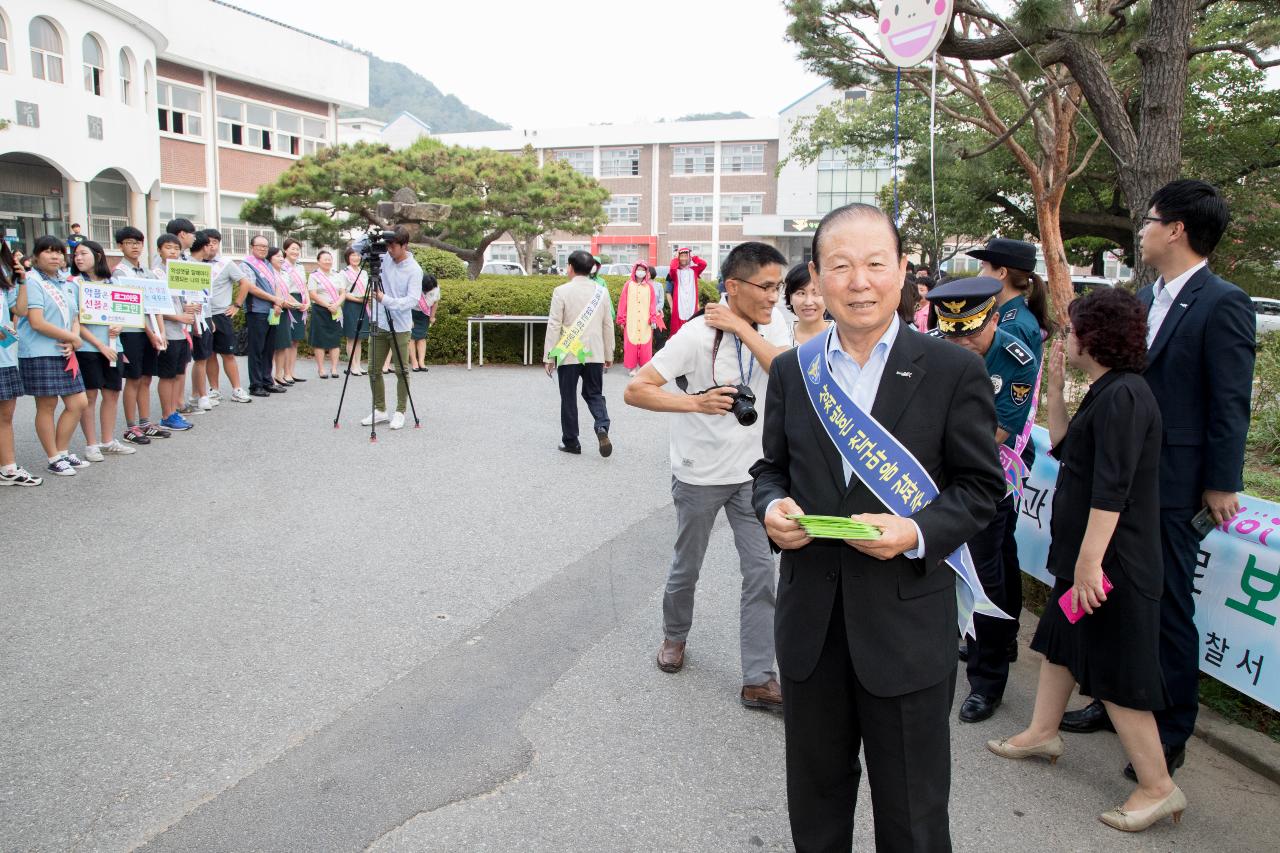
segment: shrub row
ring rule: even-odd
[[[467,343],[467,318],[474,315],[500,314],[546,316],[550,305],[552,290],[567,280],[562,276],[482,276],[475,280],[440,280],[441,298],[437,308],[437,319],[428,339],[427,358],[431,363],[465,363]],[[523,329],[520,325],[494,325],[485,327],[485,362],[520,364],[523,357]],[[605,276],[615,315],[619,296],[626,278],[622,276]],[[546,326],[534,326],[534,361],[540,362]],[[715,281],[704,281],[699,284],[703,301],[719,299]],[[616,357],[621,361],[622,349],[621,329],[615,326]]]

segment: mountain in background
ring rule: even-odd
[[[743,119],[752,118],[747,113],[740,111],[735,111],[731,112],[698,113],[682,116],[674,121],[695,121],[716,120]]]
[[[407,111],[428,124],[435,133],[501,130],[510,127],[468,107],[454,95],[445,95],[427,79],[400,63],[384,61],[366,51],[362,51],[369,57],[369,107],[361,110],[342,110],[341,116],[368,116],[387,121],[402,111]]]

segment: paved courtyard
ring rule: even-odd
[[[375,445],[357,422],[368,410],[368,386],[353,379],[341,430],[331,428],[340,382],[311,380],[283,395],[244,406],[226,402],[187,433],[32,490],[0,490],[4,552],[0,576],[0,850],[347,851],[673,851],[790,850],[783,785],[781,720],[738,706],[737,573],[729,532],[722,522],[712,539],[684,672],[666,676],[651,663],[660,635],[660,596],[673,531],[664,417],[623,406],[624,370],[605,376],[616,450],[609,460],[558,453],[557,387],[538,368],[441,366],[411,377],[423,429],[381,430]],[[1127,837],[1099,824],[1095,814],[1124,800],[1123,756],[1114,735],[1072,736],[1059,764],[1005,762],[984,751],[985,739],[1016,731],[1029,716],[1039,660],[1024,649],[1002,707],[987,724],[953,727],[952,831],[958,850],[1272,850],[1280,788],[1193,739],[1178,780],[1192,803],[1182,823]],[[17,413],[19,461],[33,470],[39,458],[27,399]],[[869,806],[864,783],[857,849],[871,849]]]

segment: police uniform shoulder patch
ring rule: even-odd
[[[1013,320],[1017,318],[1018,313],[1018,309],[1016,307],[1011,309],[1004,314],[1001,319],[1002,322],[1008,322]]]
[[[942,338],[943,336],[942,332],[937,328],[927,330],[926,335],[937,338]]]
[[[1019,364],[1025,366],[1033,361],[1033,356],[1016,340],[1006,344],[1005,349]]]
[[[1029,383],[1023,383],[1015,382],[1010,384],[1011,397],[1016,406],[1024,406],[1031,398],[1031,394],[1033,386]]]
[[[1004,381],[1001,375],[997,374],[992,374],[990,378],[993,388],[993,394],[999,394],[1003,387]]]

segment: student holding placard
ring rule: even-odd
[[[161,426],[170,431],[186,431],[194,426],[177,411],[181,402],[186,367],[190,361],[191,351],[189,340],[189,331],[200,308],[198,304],[185,304],[176,292],[170,297],[174,313],[162,315],[166,345],[164,349],[157,353],[155,364],[156,375],[159,380],[158,392],[162,409]],[[157,239],[157,247],[162,263],[177,259],[182,248],[178,239],[175,235],[165,233]]]
[[[156,353],[165,348],[165,339],[152,319],[147,319],[142,330],[124,330],[121,334],[122,357],[118,365],[124,380],[123,404],[126,421],[125,441],[135,445],[148,445],[153,438],[169,438],[171,433],[150,422],[150,385],[155,372]],[[115,239],[123,257],[115,269],[113,276],[155,280],[157,276],[142,264],[145,236],[134,226],[126,226],[116,230]]]
[[[192,262],[201,264],[204,268],[199,289],[206,294],[206,300],[198,306],[197,317],[190,333],[191,349],[190,389],[192,394],[186,405],[194,412],[207,412],[220,403],[210,395],[208,380],[208,360],[214,355],[213,344],[214,334],[212,322],[212,313],[207,295],[212,287],[212,271],[207,264],[212,256],[210,249],[211,242],[203,230],[196,234],[188,250]]]
[[[73,476],[77,470],[90,464],[69,452],[70,442],[87,402],[75,349],[80,343],[77,290],[62,268],[65,258],[63,243],[58,238],[46,235],[39,238],[34,245],[35,260],[27,280],[25,314],[18,322],[19,360],[24,393],[36,398],[36,433],[48,457],[48,472],[58,476]],[[54,416],[59,397],[65,408],[55,423]]]
[[[0,485],[37,486],[42,485],[42,479],[34,476],[16,464],[13,422],[16,400],[23,392],[17,357],[17,335],[10,318],[10,309],[21,300],[21,310],[25,311],[26,300],[23,268],[4,241],[0,241]]]
[[[80,330],[81,343],[76,352],[86,391],[87,404],[79,422],[86,441],[85,458],[91,462],[103,462],[105,455],[131,455],[137,451],[113,438],[122,387],[122,378],[117,366],[120,348],[119,336],[124,327],[117,325],[81,323]],[[72,263],[80,290],[80,306],[83,313],[85,306],[83,284],[110,283],[111,274],[102,245],[86,238],[75,247]],[[96,432],[96,422],[101,424],[101,432]]]

